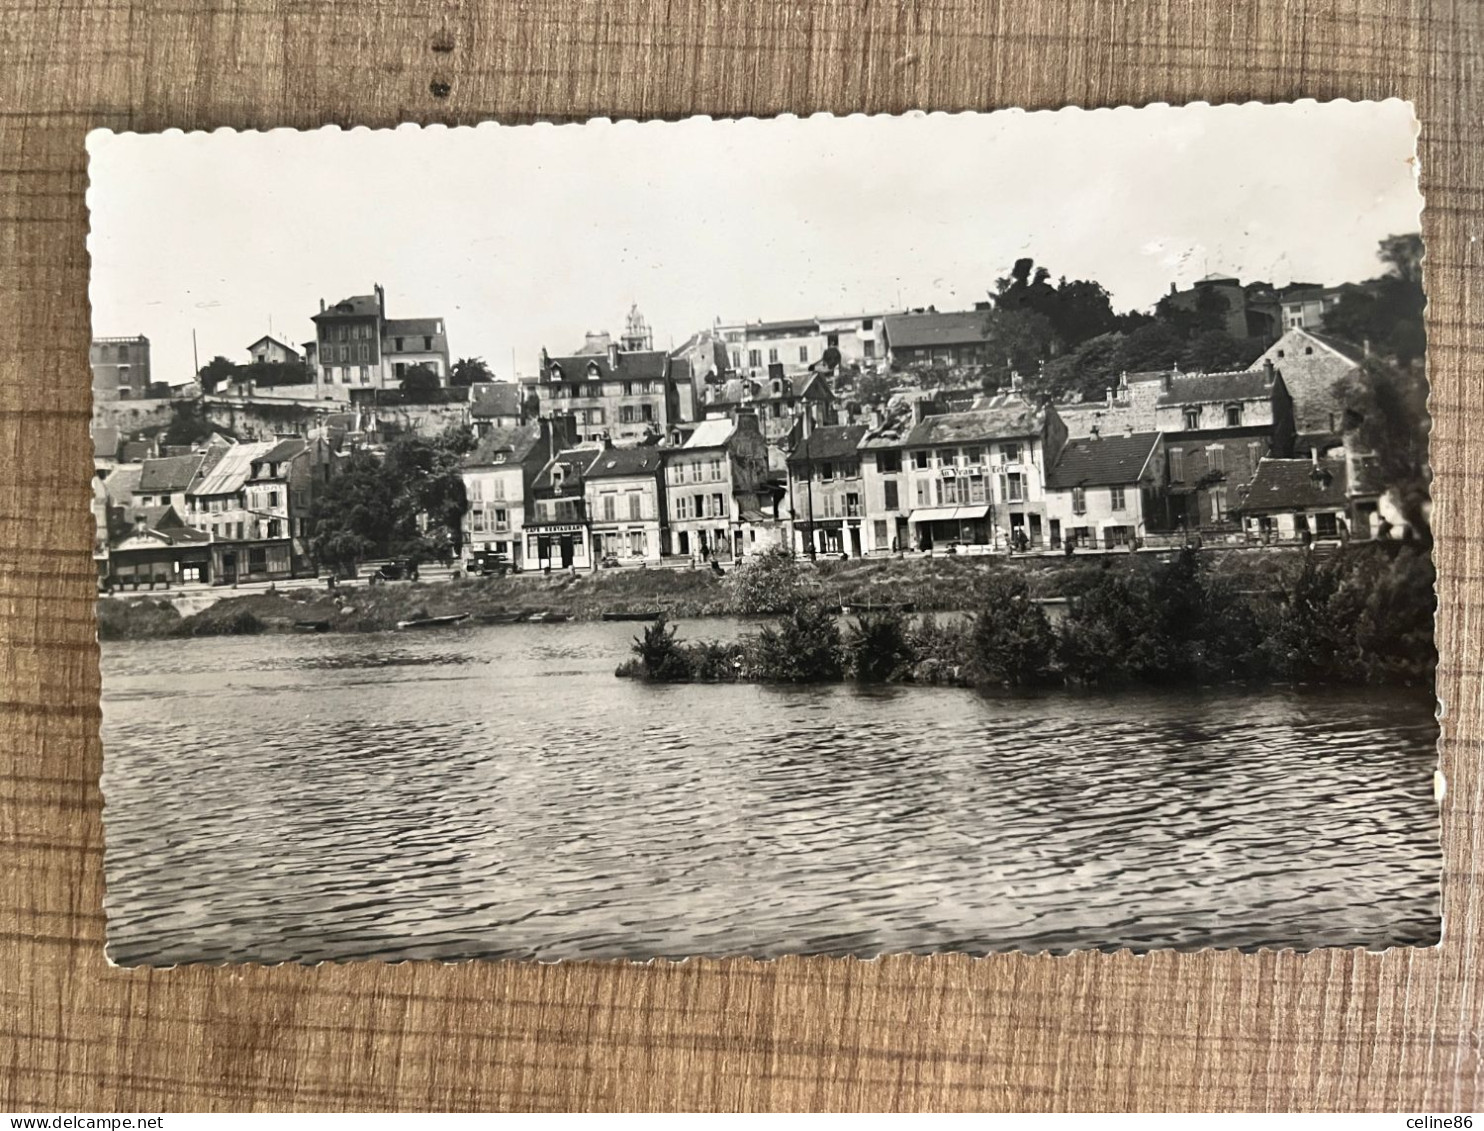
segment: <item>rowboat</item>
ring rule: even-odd
[[[911,602],[893,603],[864,603],[842,604],[840,608],[841,613],[845,615],[885,612],[910,613],[915,612],[915,604]]]
[[[572,615],[567,613],[547,611],[541,611],[531,615],[528,620],[533,623],[558,623],[573,620]]]
[[[482,624],[512,624],[521,622],[529,618],[529,614],[522,612],[501,612],[495,613],[480,614],[477,618]]]
[[[656,621],[662,614],[658,611],[639,611],[637,612],[604,612],[601,617],[605,621]]]
[[[296,631],[307,632],[327,632],[331,626],[330,620],[301,620],[295,621],[293,626]]]
[[[396,628],[401,629],[416,629],[442,627],[459,623],[467,619],[470,614],[466,613],[419,618],[397,621]]]

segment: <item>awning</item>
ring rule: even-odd
[[[926,508],[914,510],[909,516],[909,521],[914,523],[967,520],[983,518],[988,514],[989,508],[988,504],[983,505],[952,507]]]

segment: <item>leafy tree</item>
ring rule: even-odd
[[[1185,340],[1175,328],[1164,322],[1156,320],[1133,331],[1124,338],[1119,354],[1118,367],[1120,371],[1137,372],[1169,369],[1178,362],[1186,347]]]
[[[421,545],[409,549],[420,550],[430,557],[443,557],[442,545],[450,546],[455,557],[461,553],[463,544],[462,519],[469,505],[459,462],[472,446],[472,437],[462,428],[450,428],[433,441],[410,435],[397,438],[388,447],[382,469],[396,490],[399,506],[416,522],[418,516],[425,518],[428,532]]]
[[[410,403],[429,403],[435,401],[441,392],[441,382],[436,372],[426,365],[416,364],[405,370],[400,380],[400,389]]]
[[[214,430],[211,424],[205,417],[200,401],[195,399],[183,399],[171,403],[171,420],[162,436],[162,443],[173,446],[191,446],[210,437]]]
[[[199,369],[197,377],[204,394],[211,394],[221,385],[235,381],[240,367],[224,356],[218,355]]]
[[[1425,300],[1421,277],[1422,240],[1419,234],[1388,237],[1381,241],[1377,256],[1386,264],[1387,272],[1381,277],[1370,281],[1364,289],[1349,291],[1325,317],[1325,330],[1357,345],[1367,346],[1405,366],[1424,357],[1426,344],[1424,317]]]
[[[1337,384],[1336,391],[1346,405],[1345,427],[1354,433],[1356,446],[1372,455],[1376,479],[1394,492],[1403,516],[1424,543],[1431,543],[1429,445],[1431,418],[1427,408],[1428,386],[1420,363],[1403,367],[1378,357],[1369,357],[1355,372]]]
[[[774,546],[753,555],[733,570],[729,579],[732,609],[736,615],[748,616],[788,612],[803,602],[805,595],[803,568],[786,547]]]
[[[397,486],[379,458],[367,452],[357,452],[352,455],[324,487],[314,505],[314,533],[309,541],[316,562],[350,574],[365,558],[390,554],[418,536],[414,516],[401,500]]]
[[[240,382],[250,380],[258,387],[266,388],[310,384],[314,383],[314,375],[312,370],[302,362],[255,362],[247,366],[238,367],[233,380]]]
[[[832,371],[838,370],[841,364],[842,358],[840,350],[834,346],[828,346],[823,353],[822,357],[822,361],[826,368]]]
[[[1109,333],[1086,340],[1069,353],[1050,360],[1039,376],[1039,391],[1058,398],[1079,393],[1089,399],[1101,398],[1108,386],[1116,384],[1117,377],[1122,371],[1124,338],[1121,334]]]
[[[1199,331],[1188,343],[1179,359],[1180,368],[1187,371],[1216,372],[1244,369],[1260,356],[1265,347],[1261,339],[1234,338],[1222,328]]]
[[[856,395],[863,404],[880,405],[889,400],[895,383],[888,374],[861,374],[856,383]]]
[[[677,626],[667,624],[666,618],[662,615],[644,629],[643,637],[634,637],[632,650],[638,659],[645,677],[652,680],[682,682],[690,679],[693,675],[692,666],[684,648],[675,637]]]
[[[466,387],[473,384],[491,382],[495,380],[494,374],[481,357],[459,358],[452,367],[450,374],[450,386],[455,387]]]
[[[842,675],[842,647],[839,629],[834,616],[835,610],[821,602],[805,602],[799,604],[782,618],[777,626],[765,626],[752,640],[758,673],[762,679],[773,682],[809,683],[836,680]]]
[[[862,612],[848,628],[844,644],[847,669],[855,678],[864,682],[884,682],[900,678],[910,670],[913,654],[908,642],[908,627],[905,618],[896,611]]]
[[[1024,576],[1006,573],[986,576],[979,589],[979,610],[974,619],[970,642],[970,657],[977,683],[985,686],[1028,687],[1046,682],[1052,673],[1056,642],[1049,621],[1040,605],[1031,600]]]

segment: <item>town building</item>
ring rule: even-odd
[[[1173,376],[1175,371],[1146,371],[1120,374],[1115,383],[1109,384],[1102,399],[1057,404],[1057,411],[1068,431],[1069,437],[1079,438],[1096,434],[1111,435],[1127,431],[1147,432],[1156,430],[1156,409],[1167,376]]]
[[[1046,508],[1049,548],[1060,549],[1069,543],[1074,547],[1114,549],[1138,547],[1148,532],[1150,516],[1161,526],[1167,509],[1164,498],[1165,472],[1162,438],[1158,432],[1137,432],[1130,431],[1068,438],[1046,475]]]
[[[665,448],[665,493],[671,553],[703,560],[735,560],[779,541],[781,530],[769,481],[768,446],[753,412],[739,411],[734,417],[716,416],[698,423],[681,445]]]
[[[1301,452],[1317,447],[1324,453],[1332,453],[1343,445],[1345,402],[1339,387],[1345,379],[1357,373],[1364,358],[1364,350],[1326,334],[1296,327],[1286,332],[1249,367],[1256,372],[1271,364],[1279,372],[1293,401],[1295,450]]]
[[[611,344],[606,354],[553,357],[541,352],[538,380],[530,387],[538,396],[543,414],[571,413],[580,436],[587,442],[601,443],[606,439],[619,445],[658,441],[680,417],[680,397],[669,354],[663,351],[626,352]],[[684,383],[691,383],[687,372]]]
[[[530,421],[513,426],[491,427],[484,431],[473,451],[463,458],[461,470],[468,505],[463,520],[463,542],[471,562],[493,559],[518,570],[526,568],[524,531],[528,502],[536,476],[557,451],[576,442],[570,417],[557,417]]]
[[[605,447],[588,466],[584,478],[586,512],[597,562],[622,565],[659,562],[665,550],[664,450],[654,446],[625,448]]]
[[[827,376],[821,372],[809,371],[793,375],[775,374],[769,377],[738,377],[705,387],[706,398],[700,407],[709,415],[725,415],[733,417],[742,412],[755,414],[768,443],[787,452],[808,429],[834,423],[837,399]]]
[[[248,351],[252,364],[302,364],[305,358],[299,351],[268,334],[249,345]]]
[[[903,448],[906,438],[934,404],[928,397],[895,395],[875,415],[858,445],[869,553],[902,552],[914,546],[908,522],[912,500],[911,486],[905,469]]]
[[[853,315],[822,317],[817,320],[825,351],[838,350],[840,368],[874,371],[885,367],[888,356],[885,329],[886,318],[898,312],[876,312]]]
[[[968,311],[948,312],[928,311],[889,316],[885,320],[883,340],[891,366],[897,368],[948,367],[984,365],[990,361],[989,311],[985,308]]]
[[[211,577],[217,585],[253,580],[284,580],[312,571],[305,540],[312,534],[312,510],[315,496],[332,475],[337,457],[323,439],[289,439],[233,444],[222,450],[218,460],[189,487],[186,496],[186,523],[211,535]]]
[[[1179,291],[1172,282],[1169,293],[1163,301],[1164,307],[1199,317],[1206,328],[1221,330],[1231,337],[1239,339],[1253,336],[1276,337],[1275,307],[1261,302],[1250,303],[1248,290],[1237,278],[1219,273],[1212,273],[1196,281],[1191,287]]]
[[[1267,457],[1287,458],[1292,452],[1294,429],[1292,400],[1276,368],[1270,364],[1259,370],[1206,374],[1173,374],[1166,377],[1156,410],[1156,424],[1165,437],[1170,509],[1164,529],[1200,530],[1212,534],[1236,534],[1238,529],[1230,510],[1237,502],[1237,489],[1251,480],[1260,459]]]
[[[178,516],[183,516],[188,509],[187,499],[189,492],[215,463],[224,449],[214,447],[187,454],[145,459],[140,466],[140,474],[133,492],[133,502],[140,507],[172,506]]]
[[[588,467],[606,450],[600,446],[581,446],[560,451],[541,468],[533,481],[524,524],[524,560],[528,569],[550,570],[556,568],[567,570],[589,569],[595,565],[585,487],[585,477]]]
[[[478,439],[491,430],[516,428],[525,421],[524,391],[520,385],[509,382],[482,382],[470,386],[470,421],[474,436]]]
[[[93,338],[90,349],[94,402],[109,402],[127,399],[145,399],[151,395],[150,342],[144,335],[131,337],[115,337]]]
[[[313,353],[319,396],[349,400],[356,391],[396,388],[409,369],[420,365],[432,371],[446,387],[451,367],[446,327],[443,318],[387,318],[385,292],[378,283],[370,295],[352,296],[328,307],[322,300],[320,313],[312,317],[317,329]]]
[[[1279,295],[1283,330],[1302,329],[1321,332],[1324,328],[1326,316],[1337,307],[1346,295],[1353,292],[1364,293],[1365,288],[1352,282],[1335,286],[1294,285],[1283,289]]]
[[[103,584],[110,590],[168,589],[186,584],[207,582],[211,575],[211,548],[209,535],[186,524],[172,505],[120,507],[113,512]]]
[[[718,327],[695,333],[681,346],[671,351],[672,362],[683,361],[691,379],[691,397],[693,405],[702,406],[708,401],[708,390],[723,383],[733,374],[726,342],[722,338]],[[691,412],[692,419],[698,412]]]
[[[738,375],[756,378],[805,372],[822,359],[826,344],[817,318],[720,324],[716,329],[726,348],[731,371]]]
[[[813,556],[820,555],[860,557],[870,549],[870,537],[865,528],[864,488],[861,471],[861,458],[857,448],[869,430],[866,424],[827,425],[813,429],[796,445],[788,457],[789,495],[797,551]]]
[[[1251,481],[1240,490],[1237,508],[1247,541],[1265,544],[1307,544],[1313,541],[1349,538],[1350,524],[1345,460],[1321,458],[1316,451],[1308,458],[1262,458]]]
[[[1053,407],[1035,405],[1013,392],[996,398],[985,408],[975,411],[924,416],[908,433],[902,445],[912,499],[908,520],[912,542],[921,551],[955,545],[981,551],[1043,549],[1047,540],[1045,474],[1049,460],[1066,442],[1066,429]]]

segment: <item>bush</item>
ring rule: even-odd
[[[900,613],[894,611],[862,612],[848,628],[844,648],[845,669],[853,678],[866,682],[886,682],[903,679],[910,674],[915,656],[909,644],[906,620]]]
[[[1068,614],[1056,635],[1056,647],[1061,669],[1066,678],[1082,683],[1097,683],[1133,680],[1155,680],[1170,667],[1160,626],[1161,616],[1148,579],[1135,574],[1109,570],[1083,594],[1070,600]]]
[[[764,681],[802,683],[838,680],[842,675],[842,649],[839,629],[834,617],[834,610],[820,602],[805,602],[799,604],[776,625],[762,628],[752,641],[752,653],[756,676]]]
[[[1055,637],[1044,611],[1039,604],[1031,600],[1027,584],[1023,576],[1008,574],[990,574],[979,585],[980,608],[974,619],[969,636],[969,663],[975,682],[983,686],[1025,687],[1043,684],[1052,678],[1056,648]]]
[[[665,616],[661,616],[647,627],[641,637],[635,637],[632,649],[638,660],[640,672],[645,679],[668,682],[685,682],[693,677],[692,666],[685,650],[675,636],[676,626],[667,624]]]
[[[732,613],[739,616],[767,615],[792,612],[805,598],[803,568],[786,547],[771,547],[747,559],[732,571],[730,578]]]

